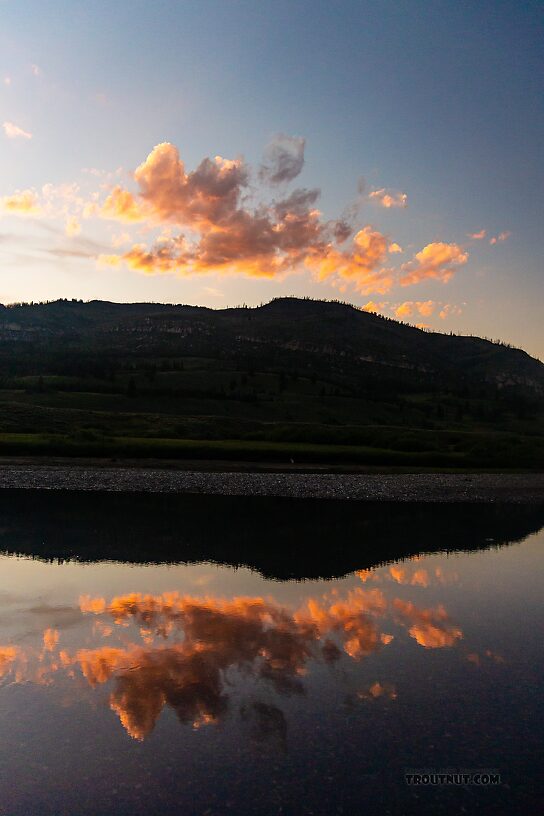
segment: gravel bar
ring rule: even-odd
[[[504,502],[535,504],[544,503],[544,473],[520,474],[401,474],[394,475],[218,472],[187,471],[153,468],[90,467],[76,466],[69,467],[30,465],[26,466],[0,465],[0,489],[11,489],[165,493],[334,499],[366,501],[417,502],[471,502],[475,503]]]

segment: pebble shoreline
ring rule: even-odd
[[[210,472],[147,468],[21,465],[0,465],[0,489],[168,493],[243,496],[256,496],[402,502],[447,502],[544,504],[544,473],[518,474],[397,474],[393,475],[363,474]]]

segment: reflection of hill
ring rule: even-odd
[[[375,504],[352,502],[288,499],[192,496],[14,491],[0,492],[0,550],[44,559],[111,560],[145,563],[210,561],[232,565],[246,565],[279,580],[318,577],[334,577],[394,559],[422,552],[486,548],[520,540],[544,526],[544,506],[499,505]]]

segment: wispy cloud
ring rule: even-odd
[[[62,245],[51,248],[42,249],[42,251],[56,257],[65,257],[94,259],[97,260],[102,253],[106,252],[108,248],[104,244],[85,237],[78,234],[72,233]]]
[[[32,139],[33,136],[31,132],[26,131],[12,122],[9,121],[5,121],[2,126],[5,134],[9,139],[15,139],[20,138],[28,140]]]
[[[224,298],[224,293],[217,288],[209,286],[205,286],[202,291],[206,294],[212,297],[217,298]]]
[[[484,228],[479,231],[474,233],[470,233],[469,232],[468,237],[473,240],[482,240],[486,238],[487,232]]]
[[[506,241],[511,235],[511,231],[504,231],[495,236],[491,237],[488,244],[493,245]]]
[[[463,309],[459,306],[454,304],[443,304],[439,314],[440,319],[444,320],[452,316],[458,316],[462,313]]]

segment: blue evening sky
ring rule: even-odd
[[[159,142],[173,143],[190,172],[205,157],[241,158],[257,169],[266,145],[279,133],[306,138],[305,165],[290,187],[320,187],[323,219],[337,219],[356,199],[359,178],[365,177],[365,193],[383,189],[407,194],[407,207],[385,208],[362,196],[355,229],[369,224],[403,247],[383,263],[400,268],[425,246],[439,242],[454,244],[469,255],[447,282],[430,277],[412,286],[394,286],[384,293],[319,279],[305,267],[271,278],[233,272],[144,274],[121,263],[112,267],[96,261],[99,254],[120,253],[118,232],[137,228],[97,218],[82,218],[79,202],[77,234],[65,235],[62,194],[36,214],[0,213],[0,301],[70,297],[187,302],[221,307],[242,302],[254,304],[282,294],[340,297],[361,306],[372,300],[388,315],[405,302],[436,304],[427,316],[414,305],[407,319],[437,328],[500,337],[544,358],[544,322],[541,317],[544,288],[541,242],[543,237],[544,5],[534,2],[386,2],[342,2],[198,0],[193,2],[0,0],[0,147],[0,200],[30,189],[40,198],[43,185],[77,185],[81,200],[99,191],[101,203],[114,183],[137,192],[131,174]],[[146,227],[139,226],[133,242],[146,244]],[[468,238],[485,229],[484,239]],[[102,177],[87,170],[106,171]]]

